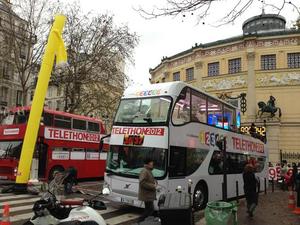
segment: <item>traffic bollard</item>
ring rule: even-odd
[[[236,199],[238,203],[239,201],[239,188],[238,181],[236,181]]]
[[[264,178],[264,193],[267,194],[267,180],[268,179]]]

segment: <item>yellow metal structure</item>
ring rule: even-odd
[[[36,142],[40,124],[40,120],[43,110],[44,103],[49,81],[54,63],[55,56],[56,58],[56,64],[63,63],[67,63],[67,55],[66,51],[62,37],[62,33],[66,18],[65,16],[61,15],[56,15],[54,22],[49,35],[39,74],[36,88],[29,117],[21,153],[18,169],[16,180],[16,185],[22,184],[26,185],[29,179],[31,165]]]

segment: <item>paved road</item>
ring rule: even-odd
[[[12,193],[6,194],[0,194],[0,206],[7,202],[10,206],[10,219],[13,225],[21,225],[30,218],[33,214],[32,209],[34,202],[41,198],[40,196],[27,194],[16,195]],[[106,200],[102,197],[99,197],[99,199],[104,201],[107,207],[107,210],[96,210],[106,221],[108,225],[128,225],[134,223],[141,214],[141,210],[133,207],[124,206],[112,203]],[[79,188],[90,193],[99,193],[102,182],[98,181],[91,182],[84,182],[79,184]],[[85,195],[75,195],[69,197],[86,197]],[[0,209],[0,214],[2,214],[2,209]]]
[[[40,196],[27,194],[17,195],[11,193],[7,194],[0,194],[0,207],[6,202],[10,204],[10,219],[13,225],[21,225],[30,218],[33,214],[32,209],[33,205],[36,200],[40,199]],[[130,207],[113,203],[108,201],[102,197],[98,198],[106,203],[107,209],[100,211],[96,211],[104,218],[108,225],[131,225],[135,223],[141,214],[143,210],[134,207]],[[88,182],[83,182],[79,183],[79,189],[91,194],[98,194],[102,188],[103,181],[92,181]],[[203,216],[203,212],[194,216],[198,222]],[[87,195],[75,194],[69,198],[76,197],[91,197]],[[2,213],[2,209],[0,209],[0,216]]]

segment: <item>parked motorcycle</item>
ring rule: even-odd
[[[63,183],[65,178],[68,177],[68,173],[57,173],[54,178],[46,188],[48,191],[43,194],[40,200],[36,201],[33,207],[34,216],[28,221],[23,225],[107,225],[103,218],[96,210],[104,210],[107,208],[103,202],[96,199],[97,195],[90,199],[82,199],[78,200],[74,199],[68,199],[58,200],[55,194],[61,187]]]

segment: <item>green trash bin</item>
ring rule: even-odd
[[[228,225],[229,219],[232,217],[230,216],[234,216],[234,210],[236,213],[237,205],[236,203],[231,203],[219,201],[213,201],[215,202],[211,202],[207,203],[207,206],[205,210],[205,215],[206,225]],[[233,218],[233,224],[237,224],[235,220],[235,218]]]

